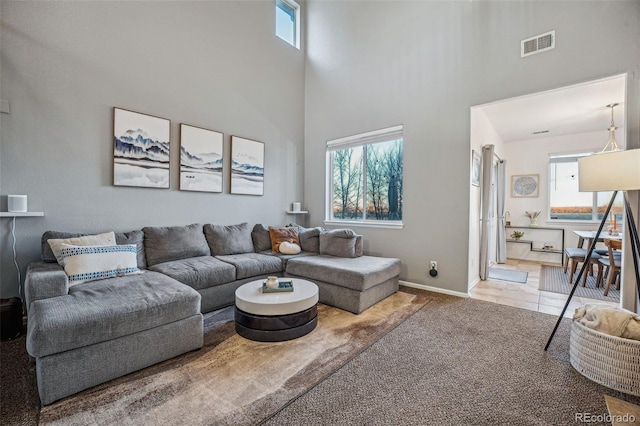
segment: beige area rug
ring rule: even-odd
[[[358,315],[320,304],[318,327],[309,334],[298,339],[276,343],[263,343],[246,340],[235,333],[232,307],[205,317],[205,346],[201,349],[95,387],[42,408],[40,415],[40,425],[108,424],[127,425],[154,424],[170,425],[255,424],[267,419],[291,401],[310,389],[408,318],[428,302],[428,296],[398,292]]]

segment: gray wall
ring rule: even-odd
[[[11,115],[1,114],[0,187],[0,210],[7,211],[6,194],[28,194],[29,210],[46,212],[43,218],[18,218],[16,224],[18,260],[23,272],[27,263],[38,258],[41,233],[49,229],[85,232],[138,229],[144,226],[182,225],[195,222],[229,224],[245,221],[280,224],[293,220],[284,213],[290,203],[303,197],[304,75],[304,51],[293,48],[274,35],[275,19],[274,2],[25,2],[1,1],[1,61],[0,98],[11,102]],[[171,119],[171,190],[112,187],[112,108],[116,106]],[[224,132],[226,158],[223,194],[179,192],[179,126],[181,122]],[[229,195],[229,135],[237,135],[266,142],[265,196]],[[1,279],[0,294],[5,298],[19,293],[11,252],[10,219],[0,219]]]
[[[365,236],[366,247],[371,253],[399,257],[403,261],[402,279],[459,292],[466,292],[469,231],[470,106],[555,88],[625,72],[630,73],[627,119],[629,148],[639,147],[640,2],[544,2],[426,2],[338,2],[308,1],[307,6],[308,25],[305,102],[305,201],[310,210],[312,223],[321,223],[324,218],[325,168],[325,141],[403,123],[405,133],[404,230],[357,228]],[[556,50],[520,59],[520,40],[556,29]],[[439,261],[440,276],[435,279],[426,276],[430,258]]]

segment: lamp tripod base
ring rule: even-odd
[[[625,193],[624,200],[629,235],[630,237],[637,292],[636,296],[640,299],[640,276],[638,255],[640,255],[640,240],[630,206]],[[580,281],[590,262],[594,250],[597,243],[597,238],[594,238],[591,242],[590,246],[580,271],[562,311],[548,340],[543,350],[547,351],[556,332],[561,322]],[[605,223],[618,192],[614,191],[595,236],[600,234],[604,227]]]

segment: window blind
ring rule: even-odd
[[[560,163],[566,163],[577,162],[579,158],[589,156],[593,154],[593,152],[587,152],[585,153],[580,153],[568,155],[555,155],[557,156],[551,155],[549,157],[549,164]]]
[[[374,143],[383,142],[401,139],[403,136],[403,125],[399,125],[387,128],[356,135],[333,140],[327,142],[327,152],[335,151],[347,148],[360,146]]]

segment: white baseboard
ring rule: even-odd
[[[476,277],[469,285],[469,290],[470,290],[474,287],[481,281],[480,278],[481,277]]]
[[[398,284],[405,286],[418,289],[435,292],[454,296],[464,298],[468,298],[470,297],[468,293],[459,292],[426,285],[422,284],[414,283],[400,280]]]

